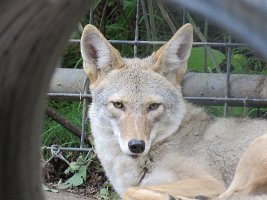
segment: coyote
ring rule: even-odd
[[[81,40],[81,51],[83,59],[83,67],[90,80],[90,88],[92,96],[92,104],[90,108],[89,115],[96,151],[103,167],[114,188],[124,200],[153,200],[196,199],[227,199],[231,198],[244,199],[267,199],[267,196],[251,197],[238,195],[245,195],[264,194],[267,178],[267,158],[266,141],[265,137],[261,145],[252,145],[252,151],[248,151],[248,155],[244,155],[244,160],[237,165],[242,155],[253,141],[267,132],[267,122],[263,120],[237,119],[231,118],[214,118],[205,113],[203,109],[185,101],[181,91],[181,82],[186,71],[193,40],[193,29],[191,24],[186,24],[178,30],[170,40],[157,51],[147,58],[122,58],[119,53],[93,25],[86,25]],[[250,165],[250,160],[259,158],[262,162],[254,162],[262,166]],[[235,174],[237,175],[229,189],[225,192]],[[250,175],[252,171],[256,173]]]

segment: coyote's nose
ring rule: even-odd
[[[145,148],[145,142],[142,140],[136,140],[132,139],[134,140],[130,140],[128,144],[129,150],[133,153],[140,153],[144,152]]]

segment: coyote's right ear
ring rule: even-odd
[[[122,68],[123,64],[120,54],[106,39],[97,28],[92,25],[87,25],[84,29],[81,39],[81,52],[83,59],[83,66],[86,73],[90,79],[91,83],[95,82],[99,77],[106,74],[112,70],[116,68]]]

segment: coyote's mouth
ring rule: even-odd
[[[132,155],[130,156],[134,159],[136,159],[140,156],[138,155]]]
[[[140,157],[140,155],[136,154],[128,154],[126,155],[132,158],[132,159],[136,159]]]

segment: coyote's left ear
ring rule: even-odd
[[[99,77],[104,76],[108,73],[114,69],[122,68],[123,64],[122,59],[119,52],[113,47],[96,27],[92,25],[87,25],[84,29],[81,39],[81,52],[83,59],[83,67],[86,73],[90,79],[91,83],[94,83]]]
[[[153,67],[153,70],[159,73],[168,79],[172,84],[176,86],[180,84],[185,73],[187,68],[187,62],[190,55],[191,50],[193,41],[193,28],[191,24],[186,24],[181,27],[169,41],[156,52],[151,55],[155,63]]]

